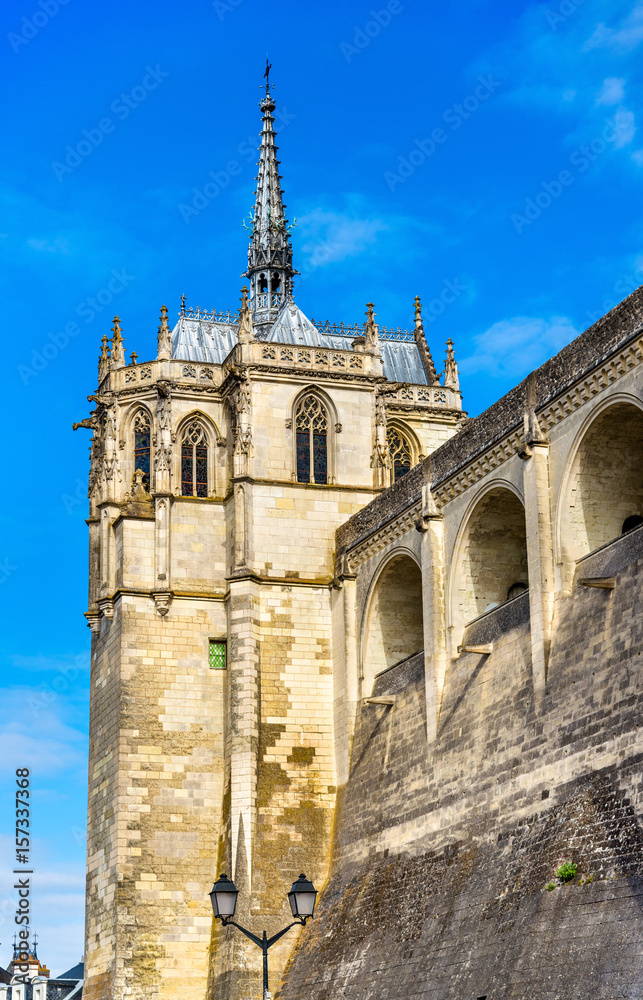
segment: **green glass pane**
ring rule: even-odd
[[[210,641],[209,648],[209,665],[211,669],[217,669],[222,670],[226,669],[226,643],[224,642]]]

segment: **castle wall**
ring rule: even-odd
[[[339,789],[332,868],[316,919],[305,930],[282,986],[280,997],[454,997],[635,997],[643,987],[640,959],[643,873],[641,691],[641,572],[643,525],[621,534],[625,516],[643,516],[643,394],[641,389],[643,290],[638,292],[532,375],[339,529],[335,623],[350,622],[336,664],[343,692],[353,692],[354,726],[337,704],[336,727],[351,749],[337,751]],[[423,651],[387,668],[370,651],[374,634],[387,630],[387,581],[396,566],[421,566]],[[554,874],[564,860],[578,863],[577,877],[566,886]],[[506,593],[512,581],[529,584],[524,594]],[[404,614],[414,605],[409,571],[409,597]]]
[[[358,710],[350,776],[338,799],[333,868],[314,920],[306,927],[279,995],[283,998],[382,997],[426,996],[439,1000],[455,997],[635,997],[643,990],[641,897],[643,892],[643,740],[640,734],[642,624],[640,578],[643,547],[640,530],[609,545],[597,570],[617,570],[613,592],[575,586],[571,594],[558,598],[546,693],[540,704],[533,685],[529,623],[518,624],[495,637],[492,654],[462,653],[447,672],[437,739],[427,744],[423,656],[417,656],[383,673],[375,682],[374,695],[394,694],[394,706],[364,705]],[[569,886],[558,882],[554,873],[564,859],[578,864],[578,875]]]

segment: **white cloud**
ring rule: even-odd
[[[68,730],[63,736],[67,735],[68,741],[52,738],[33,732],[34,726],[32,722],[29,727],[31,732],[21,732],[17,724],[2,726],[0,730],[0,758],[5,766],[11,769],[26,767],[37,771],[39,776],[51,775],[57,772],[83,767],[86,763],[84,742],[79,748],[79,734],[73,730]]]
[[[72,251],[71,243],[68,239],[58,236],[53,239],[38,239],[32,238],[27,240],[27,245],[33,249],[40,252],[44,252],[69,255]]]
[[[378,218],[364,218],[339,212],[316,208],[307,214],[296,219],[303,238],[300,248],[307,257],[309,266],[318,266],[328,263],[341,261],[348,257],[358,256],[376,241],[378,233],[388,228],[385,222]]]
[[[600,105],[613,105],[618,104],[624,99],[624,86],[625,82],[624,78],[609,77],[604,80],[601,88],[596,97],[596,103]]]
[[[638,149],[640,150],[633,151],[631,155],[632,160],[639,166],[643,166],[643,149]]]
[[[599,23],[591,36],[585,44],[584,49],[589,50],[599,48],[609,48],[622,51],[632,51],[643,39],[643,4],[639,2],[626,18],[615,28],[607,27],[605,23]]]
[[[494,378],[521,378],[537,367],[580,334],[568,318],[555,316],[549,319],[519,316],[497,322],[484,332],[472,338],[475,346],[473,353],[462,359],[459,366],[464,375],[485,374]]]
[[[633,112],[625,109],[620,109],[615,115],[613,120],[615,129],[617,134],[614,144],[615,148],[620,148],[630,143],[632,140],[636,131],[636,126],[635,117]]]
[[[48,966],[54,976],[62,973],[77,963],[82,956],[84,933],[85,880],[84,863],[84,852],[79,849],[77,862],[56,862],[51,860],[52,850],[55,854],[57,845],[38,837],[33,843],[33,857],[31,866],[34,870],[31,880],[31,899],[32,931],[38,934],[38,950],[40,959]],[[10,936],[17,899],[10,861],[14,847],[12,837],[0,835],[0,858],[3,862],[0,883],[0,933],[4,947],[0,964],[6,967],[10,958]]]

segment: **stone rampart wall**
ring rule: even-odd
[[[349,778],[339,797],[332,873],[313,920],[305,930],[279,995],[284,1000],[305,996],[313,1000],[427,997],[436,1000],[475,998],[634,998],[642,995],[643,891],[643,736],[639,730],[642,703],[640,539],[637,531],[612,544],[612,555],[593,556],[617,575],[613,591],[575,585],[571,594],[557,597],[547,685],[541,697],[534,693],[528,623],[520,622],[494,639],[492,654],[463,653],[447,670],[436,741],[426,743],[423,655],[416,656],[378,676],[373,695],[395,694],[394,706],[363,705],[359,708]],[[554,873],[564,859],[578,864],[578,874],[570,885],[560,884]]]

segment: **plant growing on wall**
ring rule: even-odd
[[[563,861],[563,862],[555,872],[555,876],[561,881],[566,883],[571,881],[576,876],[578,868],[577,863]]]

